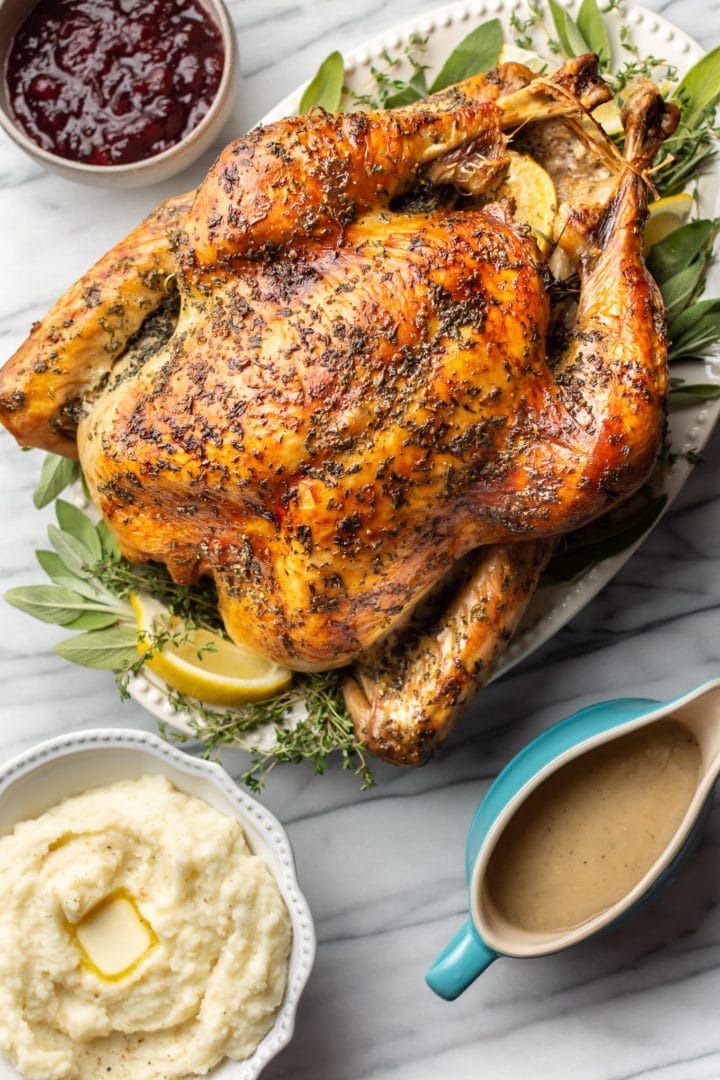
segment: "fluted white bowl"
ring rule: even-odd
[[[43,743],[0,766],[0,836],[11,832],[17,822],[38,816],[63,799],[114,781],[150,774],[162,774],[181,791],[206,801],[220,812],[236,817],[242,826],[251,850],[264,860],[278,884],[290,915],[293,935],[286,992],[275,1022],[252,1056],[240,1062],[225,1060],[207,1075],[213,1080],[254,1080],[273,1057],[289,1042],[293,1034],[297,1006],[313,965],[316,943],[312,916],[297,881],[291,847],[285,830],[269,811],[239,788],[219,764],[194,758],[151,733],[132,730],[99,729],[63,735]],[[17,1080],[18,1072],[0,1055],[0,1080]]]

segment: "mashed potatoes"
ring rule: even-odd
[[[99,1080],[171,1080],[204,1074],[224,1057],[239,1059],[249,1056],[270,1027],[285,991],[291,936],[288,914],[276,883],[262,860],[250,853],[239,823],[200,800],[183,794],[161,776],[146,776],[101,787],[62,802],[35,820],[20,823],[0,844],[0,1047],[28,1080]]]

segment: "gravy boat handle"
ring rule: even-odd
[[[442,951],[428,970],[425,977],[428,986],[441,998],[450,1001],[456,999],[499,955],[489,948],[479,936],[469,918]]]

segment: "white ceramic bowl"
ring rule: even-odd
[[[39,162],[69,179],[92,185],[128,188],[138,187],[162,181],[189,167],[211,144],[219,134],[230,115],[237,85],[237,51],[234,29],[223,0],[200,0],[220,29],[224,48],[225,64],[218,91],[208,111],[197,126],[184,138],[165,151],[143,161],[111,166],[96,166],[63,158],[39,147],[15,121],[8,104],[4,77],[7,55],[15,32],[38,0],[0,0],[0,125],[19,147]]]
[[[298,886],[290,844],[285,830],[268,810],[239,789],[219,764],[193,758],[150,733],[131,730],[101,729],[64,735],[41,744],[0,767],[0,836],[9,833],[17,822],[40,815],[62,799],[116,780],[161,773],[183,792],[202,799],[221,812],[237,817],[255,854],[263,858],[278,883],[291,918],[293,937],[286,994],[273,1026],[251,1057],[239,1062],[225,1060],[208,1075],[213,1080],[255,1080],[270,1060],[289,1042],[293,1034],[296,1009],[314,961],[316,942],[311,912]],[[0,1054],[0,1080],[17,1080],[19,1075]]]

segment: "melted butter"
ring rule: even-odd
[[[486,874],[486,895],[498,916],[516,927],[533,932],[562,931],[580,925],[621,900],[649,870],[673,838],[696,791],[701,769],[701,752],[693,735],[679,722],[670,718],[612,741],[563,766],[532,793],[509,822],[491,856]]]
[[[78,924],[70,927],[80,950],[84,966],[106,981],[119,981],[132,973],[147,955],[158,943],[157,935],[139,910],[133,897],[124,890],[119,890],[106,897],[92,908]]]

